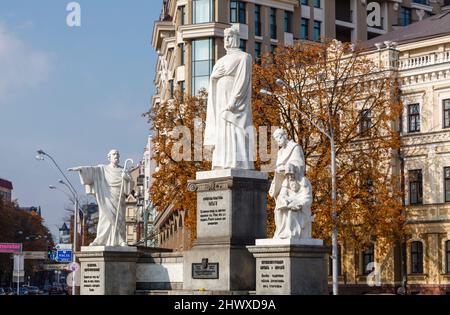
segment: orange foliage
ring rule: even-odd
[[[196,172],[210,170],[211,163],[202,159],[202,161],[194,161],[195,149],[202,148],[202,142],[200,138],[195,148],[194,146],[194,129],[202,135],[206,118],[206,93],[202,92],[199,97],[184,97],[177,92],[174,101],[169,101],[151,109],[148,115],[152,128],[155,133],[153,139],[154,151],[152,157],[158,166],[157,170],[153,175],[155,180],[151,190],[152,201],[159,212],[171,207],[173,211],[186,210],[185,225],[191,230],[191,239],[195,239],[196,231],[196,194],[188,191],[187,186],[188,180],[194,180]],[[176,130],[187,131],[191,140],[185,144],[191,150],[184,150],[184,153],[188,152],[187,156],[177,156],[183,150],[175,145],[183,137],[188,140],[188,134],[176,134]],[[196,118],[200,119],[202,125],[196,125]]]
[[[280,126],[287,130],[289,136],[303,147],[307,168],[307,175],[313,186],[314,195],[313,212],[317,218],[313,225],[315,237],[330,240],[332,226],[331,203],[330,142],[317,128],[333,132],[336,144],[337,164],[337,206],[339,238],[353,243],[358,246],[365,246],[373,236],[393,242],[403,231],[403,222],[400,183],[396,156],[400,147],[400,139],[398,131],[398,119],[401,113],[402,105],[398,100],[396,81],[388,69],[383,69],[349,44],[332,41],[324,44],[304,43],[290,47],[278,48],[274,56],[265,56],[261,65],[254,66],[254,92],[255,126]],[[263,96],[259,91],[265,89],[283,97]],[[370,111],[370,125],[365,124],[364,111]],[[288,83],[289,88],[276,83],[276,78]]]

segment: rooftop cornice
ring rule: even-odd
[[[159,47],[161,39],[164,37],[161,33],[166,32],[175,32],[175,25],[170,21],[156,21],[154,24],[153,32],[152,37],[152,45],[157,51]]]

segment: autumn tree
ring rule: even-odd
[[[291,139],[299,143],[304,150],[308,177],[312,183],[314,194],[312,210],[316,217],[313,227],[315,237],[329,241],[333,227],[330,166],[330,140],[320,130],[333,130],[336,147],[337,175],[337,185],[336,224],[340,241],[349,242],[360,248],[366,246],[375,238],[383,239],[384,243],[393,243],[402,232],[403,222],[401,196],[396,158],[400,145],[398,129],[398,120],[402,107],[397,94],[396,81],[392,71],[351,44],[343,43],[334,40],[326,43],[304,43],[278,49],[273,56],[265,56],[260,65],[254,65],[254,122],[257,127],[263,125],[280,126],[286,130]],[[260,93],[261,89],[269,91],[266,96]]]
[[[23,251],[47,251],[47,245],[53,246],[52,236],[48,229],[44,224],[44,219],[34,212],[30,212],[20,209],[16,202],[12,202],[3,201],[0,197],[0,242],[13,243],[23,243]],[[0,254],[0,282],[11,275],[13,266],[9,255],[5,254]],[[25,261],[25,270],[27,274],[31,274],[34,266],[38,261]]]
[[[153,175],[154,181],[151,190],[152,202],[159,212],[169,208],[176,212],[184,209],[186,214],[185,225],[191,230],[191,239],[195,239],[196,231],[196,194],[187,190],[188,180],[194,180],[197,172],[211,169],[211,164],[208,160],[208,153],[203,151],[203,133],[206,116],[206,94],[203,90],[198,97],[192,97],[176,92],[174,99],[155,106],[147,114],[153,133],[153,148],[152,157],[158,167]]]

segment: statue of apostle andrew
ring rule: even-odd
[[[125,212],[124,214],[126,196],[130,194],[132,180],[128,172],[123,169],[119,164],[120,155],[118,150],[111,150],[107,155],[110,165],[84,166],[71,168],[68,170],[79,173],[81,182],[85,187],[87,194],[95,195],[99,209],[99,219],[96,239],[89,246],[127,246],[126,241]],[[118,214],[116,231],[114,231],[116,224],[116,217]]]

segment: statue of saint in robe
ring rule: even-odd
[[[308,179],[304,176],[305,170],[305,162],[302,148],[296,143],[288,138],[284,129],[279,129],[274,132],[273,137],[280,147],[277,158],[275,175],[270,188],[269,195],[276,200],[276,205],[274,213],[276,229],[273,239],[311,239],[312,222],[315,220],[311,215],[312,193],[312,188]]]
[[[87,194],[95,195],[99,210],[99,219],[96,239],[89,246],[126,246],[125,206],[125,198],[130,194],[131,186],[131,178],[128,172],[123,169],[119,164],[120,153],[116,150],[111,150],[107,157],[110,162],[110,165],[87,166],[77,167],[69,169],[69,171],[79,172],[81,182],[85,187]],[[114,236],[114,229],[116,222],[116,215],[119,214],[117,222],[117,228]],[[119,197],[122,190],[122,198]],[[119,198],[121,201],[119,206]]]
[[[218,60],[214,67],[210,77],[204,146],[213,149],[212,164],[212,169],[254,169],[254,160],[253,153],[254,139],[251,102],[252,84],[252,57],[239,49],[240,43],[238,30],[232,27],[225,30],[225,47],[227,54]]]

